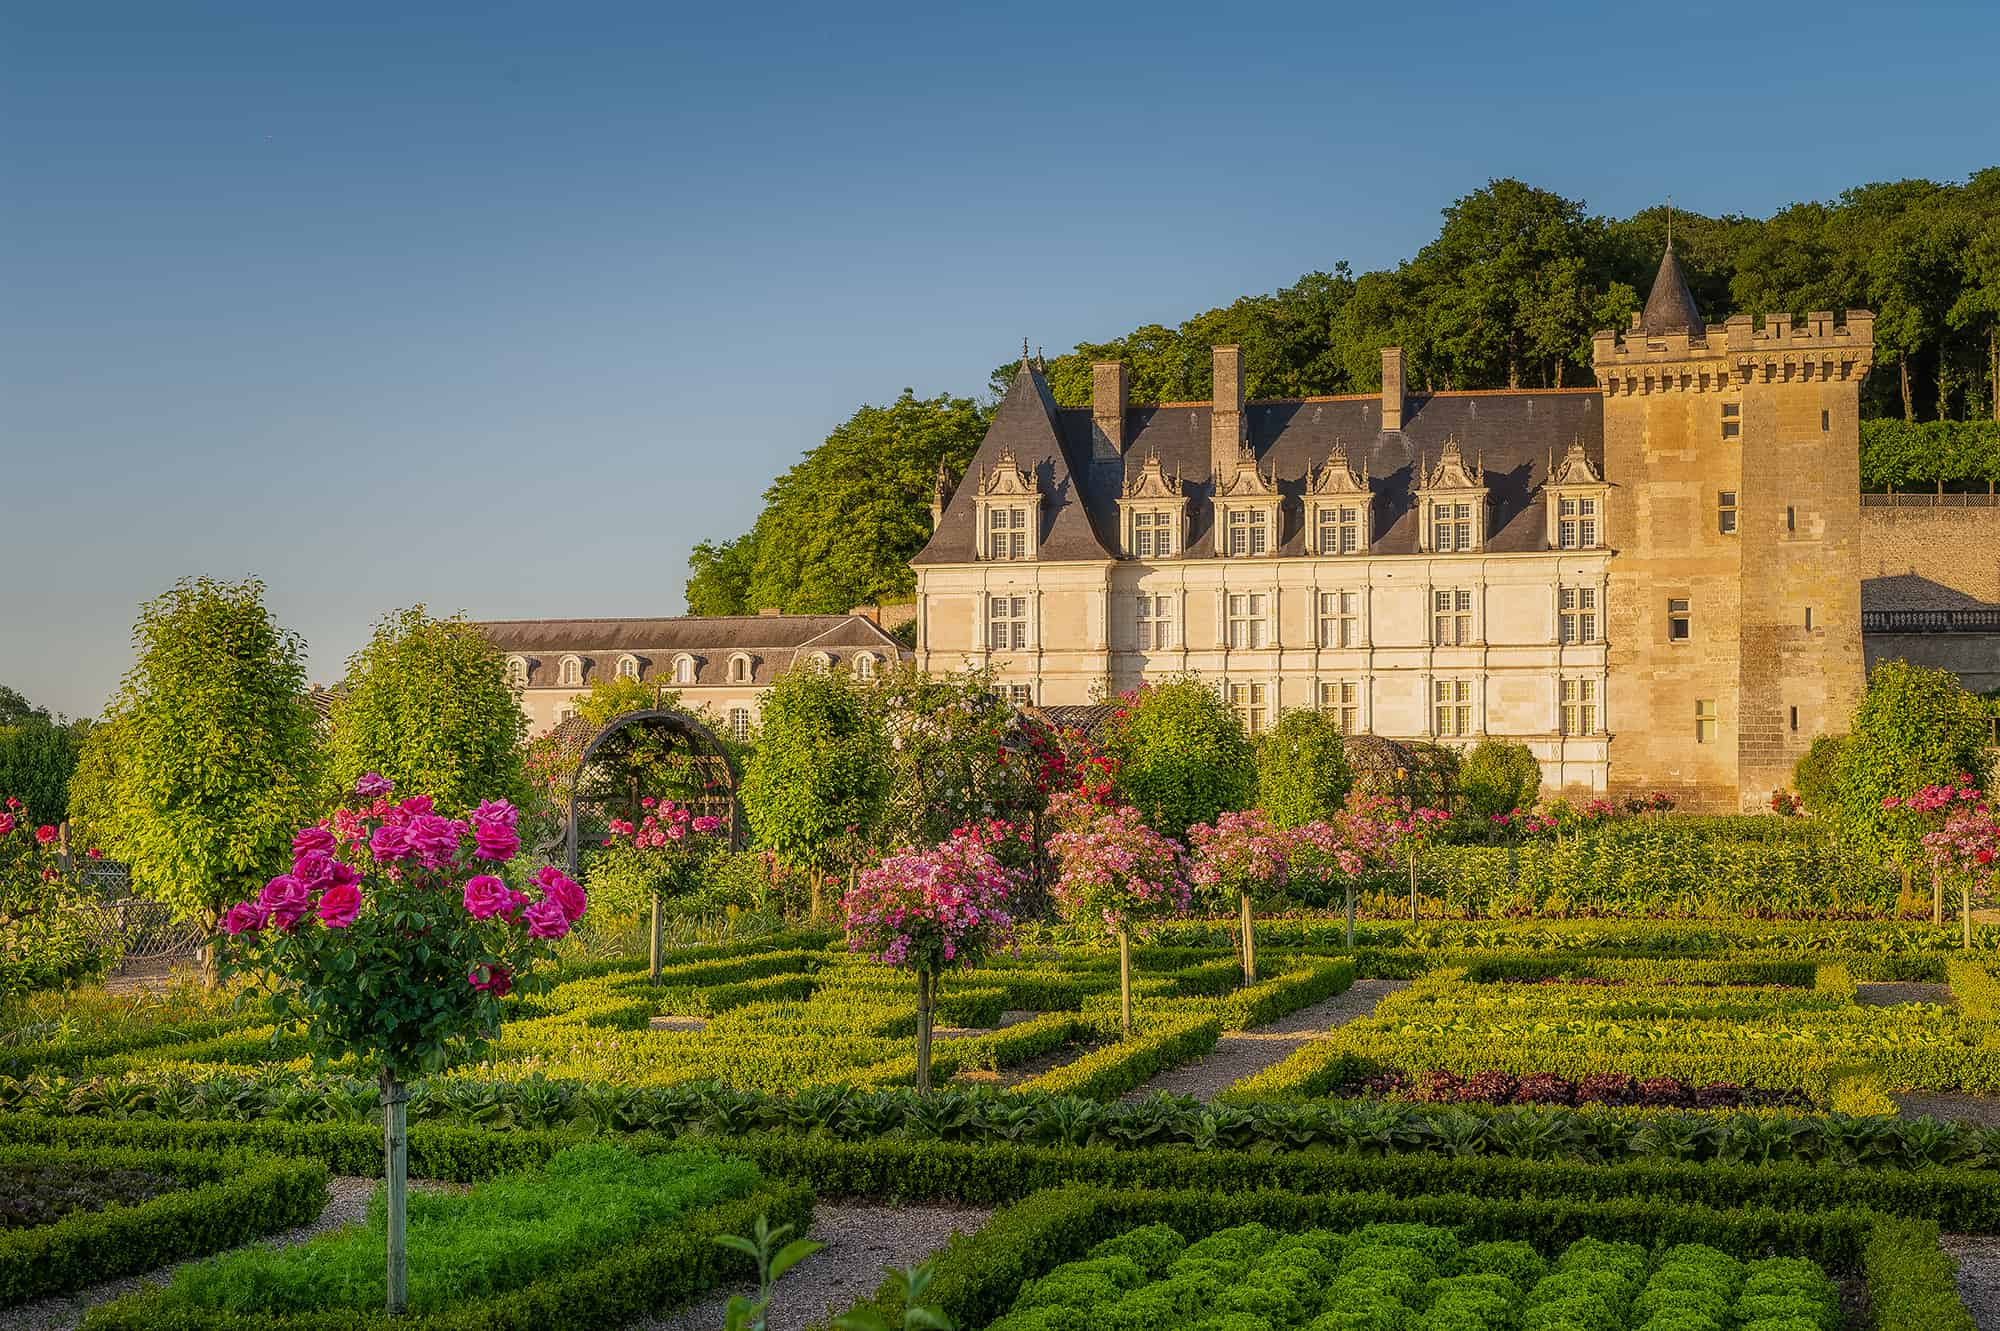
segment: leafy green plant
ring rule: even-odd
[[[728,1300],[725,1317],[725,1331],[763,1331],[774,1285],[791,1267],[822,1249],[824,1244],[803,1237],[786,1242],[792,1226],[784,1224],[772,1227],[768,1217],[760,1215],[750,1237],[729,1234],[719,1235],[714,1240],[718,1245],[743,1253],[755,1263],[758,1277],[758,1292],[755,1298],[736,1294]]]
[[[1212,823],[1221,813],[1246,808],[1254,802],[1257,788],[1256,754],[1238,716],[1225,704],[1213,683],[1189,673],[1150,683],[1124,697],[1106,733],[1104,749],[1117,765],[1117,790],[1149,826],[1178,841],[1195,823]]]
[[[860,1308],[835,1318],[833,1324],[837,1331],[955,1331],[955,1324],[939,1309],[923,1302],[936,1276],[934,1262],[926,1261],[902,1268],[888,1268],[891,1287],[891,1302],[901,1307],[901,1317],[893,1324],[874,1308]]]
[[[1281,712],[1275,724],[1256,740],[1257,804],[1278,827],[1288,829],[1336,817],[1344,805],[1354,780],[1345,752],[1345,738],[1332,714],[1306,709]]]

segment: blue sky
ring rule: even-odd
[[[275,612],[309,641],[314,678],[332,680],[381,612],[417,601],[482,617],[677,613],[688,546],[747,526],[767,482],[856,407],[902,390],[975,392],[1024,336],[1052,350],[1186,314],[1348,259],[1359,270],[1393,264],[1433,234],[1439,209],[1492,176],[1515,175],[1621,214],[1671,195],[1688,208],[1759,213],[1875,178],[1959,176],[1999,160],[1989,88],[2000,18],[1991,8],[1380,5],[1005,5],[958,13],[866,6],[207,4],[5,5],[0,20],[0,679],[69,714],[96,714],[127,666],[135,607],[185,573],[264,577]]]

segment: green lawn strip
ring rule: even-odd
[[[205,1255],[315,1219],[326,1204],[327,1167],[309,1153],[257,1154],[231,1148],[222,1153],[164,1145],[75,1142],[0,1147],[0,1159],[148,1170],[173,1177],[182,1186],[135,1205],[74,1212],[51,1224],[0,1230],[0,1305],[20,1303],[155,1268],[169,1262]]]

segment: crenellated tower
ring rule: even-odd
[[[1842,733],[1863,687],[1858,558],[1858,388],[1872,361],[1872,314],[1851,310],[1839,325],[1830,313],[1813,313],[1799,326],[1787,315],[1768,315],[1761,330],[1748,314],[1704,326],[1675,253],[1669,245],[1643,312],[1626,332],[1596,334],[1592,363],[1601,393],[1613,560],[1608,611],[1610,778],[1613,791],[1666,788],[1688,805],[1720,810],[1762,808],[1772,790],[1791,785],[1793,764],[1819,733]]]

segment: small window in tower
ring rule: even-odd
[[[1794,506],[1788,506],[1786,510],[1787,532],[1796,532],[1796,515]]]
[[[1668,603],[1669,625],[1669,641],[1687,641],[1691,639],[1691,604],[1689,598],[1671,598]]]
[[[1805,608],[1805,628],[1810,632],[1815,626],[1814,609],[1809,606]]]
[[[1823,432],[1830,432],[1830,411],[1826,410],[1822,410],[1821,417],[1821,427]]]
[[[1713,700],[1698,700],[1695,705],[1695,736],[1698,744],[1710,744],[1716,741],[1718,723],[1716,704]]]
[[[1738,527],[1737,492],[1718,492],[1718,529],[1721,534],[1736,534]]]
[[[1740,403],[1723,403],[1721,407],[1722,423],[1721,432],[1724,439],[1740,438]]]
[[[1789,708],[1789,724],[1792,731],[1796,732],[1799,727],[1798,707],[1794,705]]]

